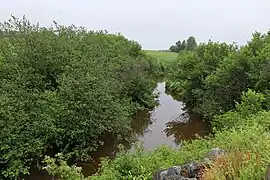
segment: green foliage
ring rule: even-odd
[[[184,52],[180,54],[177,60],[171,68],[169,76],[168,89],[177,92],[179,99],[186,103],[187,106],[193,108],[191,109],[203,115],[209,119],[211,119],[215,116],[234,109],[235,107],[235,101],[240,101],[241,94],[251,89],[266,94],[270,87],[269,70],[270,35],[266,34],[262,35],[258,33],[254,33],[252,40],[246,45],[240,48],[233,44],[229,45],[222,43],[215,43],[210,41],[206,44],[200,44],[193,52]]]
[[[62,153],[68,157],[73,156],[83,159],[89,158],[88,153],[94,151],[103,143],[99,140],[101,135],[112,131],[116,133],[128,131],[131,115],[142,109],[149,108],[155,104],[153,92],[154,84],[149,75],[159,70],[159,65],[150,57],[141,52],[141,46],[136,42],[130,41],[118,34],[110,34],[105,31],[95,32],[73,26],[65,27],[57,24],[49,28],[43,28],[30,23],[25,17],[21,20],[14,17],[7,22],[1,23],[1,32],[5,33],[5,38],[0,40],[0,167],[0,177],[15,178],[29,173],[30,166],[37,164],[49,150]]]
[[[45,156],[44,163],[48,164],[42,169],[48,170],[47,171],[48,173],[54,177],[58,177],[59,179],[66,180],[81,180],[86,179],[81,173],[82,168],[74,166],[69,167],[65,160],[61,154],[57,154],[56,157],[56,159],[52,158],[48,157],[50,156]]]
[[[224,43],[215,43],[210,41],[206,44],[202,44],[195,49],[194,51],[190,52],[184,52],[179,54],[177,61],[171,69],[168,77],[169,81],[168,84],[169,90],[175,91],[178,93],[179,99],[186,103],[187,106],[196,108],[199,106],[203,106],[201,109],[205,108],[201,102],[203,100],[210,101],[209,96],[204,100],[203,96],[205,92],[204,87],[204,82],[206,78],[214,72],[218,65],[220,61],[221,61],[231,53],[234,51],[235,47],[231,45],[228,45]],[[206,101],[205,104],[209,104]]]
[[[195,37],[192,36],[188,38],[187,41],[185,48],[185,50],[194,50],[197,46],[196,40]]]
[[[194,51],[189,51],[181,52],[175,62],[171,62],[169,66],[171,69],[167,78],[169,80],[167,88],[174,91],[178,99],[182,100],[188,105],[193,107],[193,111],[197,111],[210,118],[213,132],[209,137],[199,139],[184,143],[179,149],[174,149],[163,146],[151,152],[145,151],[141,148],[137,148],[132,152],[120,152],[114,160],[104,159],[101,168],[97,174],[91,177],[91,179],[113,180],[118,179],[128,180],[151,179],[155,171],[177,165],[181,165],[193,161],[200,161],[212,148],[217,147],[224,149],[227,154],[213,162],[211,167],[202,173],[205,179],[262,179],[265,174],[267,166],[270,161],[270,138],[269,134],[270,128],[269,96],[268,59],[268,35],[263,35],[255,33],[253,39],[245,46],[239,49],[237,46],[211,42],[199,45]]]
[[[270,60],[270,31],[266,34],[254,33],[251,41],[246,45],[240,48],[233,44],[210,42],[197,46],[194,36],[183,42],[178,41],[171,51],[179,52],[178,57],[167,61],[162,57],[146,55],[154,52],[143,52],[137,42],[128,40],[120,34],[110,34],[105,31],[95,32],[72,26],[66,27],[56,24],[49,28],[42,28],[32,24],[24,18],[21,20],[14,17],[7,22],[2,23],[0,27],[0,132],[0,178],[16,179],[20,176],[28,174],[30,167],[37,164],[45,157],[45,169],[52,175],[64,179],[116,179],[131,180],[152,179],[152,174],[158,170],[187,162],[200,160],[211,149],[215,147],[225,149],[228,154],[220,161],[216,161],[205,175],[208,179],[232,177],[238,179],[261,179],[270,160],[270,138],[269,134],[270,126]],[[69,166],[66,162],[71,156],[82,160],[90,158],[88,154],[101,145],[100,136],[109,132],[129,134],[130,116],[140,110],[151,108],[155,104],[153,90],[155,86],[152,79],[168,72],[168,78],[167,88],[173,91],[175,95],[194,111],[200,113],[209,119],[213,128],[213,134],[205,138],[183,143],[182,147],[177,150],[163,146],[151,152],[147,152],[140,148],[136,148],[134,152],[120,152],[114,160],[104,159],[98,174],[88,178],[83,177],[81,169],[74,166]],[[53,158],[44,155],[51,150],[62,153]]]
[[[167,78],[168,79],[167,88],[174,91],[174,95],[179,99],[185,102],[187,106],[209,118],[213,129],[213,134],[207,138],[184,142],[183,146],[178,150],[174,150],[166,147],[159,148],[152,152],[145,152],[140,149],[130,153],[122,153],[114,160],[107,160],[103,161],[99,174],[93,177],[93,179],[152,179],[152,175],[155,171],[175,165],[180,165],[192,161],[200,160],[211,148],[218,147],[224,149],[228,154],[219,161],[216,161],[210,169],[204,173],[206,179],[224,179],[228,178],[241,179],[261,179],[264,175],[268,164],[270,160],[269,152],[270,135],[269,137],[270,122],[269,101],[269,53],[270,33],[263,35],[254,32],[253,38],[247,45],[240,48],[233,44],[229,45],[225,43],[215,43],[210,41],[205,44],[200,44],[194,51],[182,51],[179,55],[176,61],[169,64],[171,69]]]
[[[247,117],[252,114],[254,114],[258,112],[263,110],[262,107],[262,105],[265,100],[265,98],[263,94],[257,93],[249,89],[245,94],[244,92],[242,96],[241,100],[242,99],[241,103],[236,103],[236,111],[240,112],[243,117]]]
[[[266,172],[265,168],[262,168],[262,162],[261,158],[262,158],[258,152],[234,152],[219,158],[215,160],[211,168],[206,169],[204,173],[203,179],[211,180],[215,180],[217,179],[221,180],[232,179],[250,179],[259,180],[264,179],[262,175]]]
[[[256,119],[258,121],[254,122],[247,121],[255,119],[250,117],[255,116],[256,118],[257,113],[262,113],[263,111],[263,106],[266,101],[265,97],[263,94],[257,93],[251,90],[247,90],[249,91],[245,93],[244,92],[241,98],[241,103],[236,103],[236,108],[234,111],[230,111],[218,116],[217,116],[211,121],[212,127],[216,130],[230,129],[236,127],[240,126],[241,124],[252,123],[260,123],[263,121],[259,118]]]

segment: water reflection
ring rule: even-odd
[[[166,129],[163,131],[165,132],[167,136],[173,136],[174,138],[174,142],[178,145],[184,140],[188,140],[195,139],[199,137],[202,137],[208,134],[209,132],[207,123],[202,122],[202,120],[199,115],[195,115],[188,117],[188,119],[183,116],[179,116],[181,117],[166,123]]]
[[[148,126],[147,130],[139,137],[139,141],[141,141],[145,150],[152,150],[159,146],[163,145],[167,145],[173,147],[177,146],[174,142],[174,138],[170,136],[167,136],[165,132],[164,131],[167,122],[178,117],[181,113],[183,113],[182,109],[183,105],[181,102],[177,101],[171,96],[166,94],[165,91],[165,82],[161,82],[163,83],[158,83],[155,92],[159,92],[159,99],[158,97],[159,105],[153,111],[149,112],[150,116],[149,117],[151,122],[152,122],[150,126]]]
[[[145,111],[141,111],[132,121],[131,126],[134,133],[134,135],[139,136],[141,136],[145,134],[145,133],[149,133],[150,129],[148,127],[153,124],[153,119],[151,119],[151,112]]]

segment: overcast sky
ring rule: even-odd
[[[0,21],[6,21],[12,14],[19,18],[23,15],[33,22],[40,22],[41,25],[46,26],[51,25],[53,20],[57,21],[59,24],[70,25],[83,26],[89,29],[98,29],[107,30],[110,32],[120,32],[130,39],[138,41],[142,45],[144,49],[166,49],[177,40],[185,39],[189,36],[194,35],[199,42],[204,42],[210,39],[215,41],[236,42],[243,44],[249,39],[254,31],[265,32],[269,30],[270,26],[270,0],[172,0],[77,0],[1,0],[0,11]]]

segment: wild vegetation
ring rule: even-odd
[[[246,106],[252,100],[256,99],[255,103],[258,110],[262,108],[264,101],[261,101],[262,94],[257,93],[250,91],[242,95],[241,101],[238,105],[236,110],[224,114],[218,118],[218,122],[223,122],[222,126],[215,130],[213,134],[207,137],[187,142],[183,142],[182,146],[178,149],[173,149],[166,146],[160,147],[153,151],[146,151],[139,147],[133,152],[121,152],[114,160],[104,159],[99,173],[89,178],[83,178],[78,167],[69,167],[61,158],[55,159],[46,158],[47,165],[45,168],[52,174],[57,175],[61,174],[63,179],[71,179],[61,172],[68,171],[76,179],[84,179],[111,180],[118,179],[122,180],[126,179],[133,180],[151,180],[154,173],[158,170],[167,168],[175,165],[179,165],[194,161],[200,161],[204,156],[208,152],[213,148],[218,147],[226,150],[226,155],[215,160],[209,168],[202,170],[203,179],[207,180],[212,179],[216,180],[223,179],[262,179],[265,175],[270,159],[270,152],[269,148],[270,138],[269,134],[270,122],[270,112],[263,110],[253,113],[254,105]],[[231,121],[227,121],[229,118],[236,121],[231,125]]]
[[[176,150],[166,147],[157,148],[154,152],[146,152],[140,149],[135,152],[129,153],[122,152],[115,160],[104,160],[102,167],[97,175],[92,177],[92,179],[151,179],[155,171],[175,165],[180,165],[189,162],[199,160],[214,147],[218,147],[223,149],[227,152],[226,155],[214,161],[211,167],[201,171],[204,179],[262,179],[265,175],[270,159],[269,141],[270,141],[269,131],[270,123],[270,70],[269,66],[270,48],[270,33],[262,34],[255,32],[251,40],[243,48],[233,44],[220,43],[211,41],[201,44],[192,51],[188,51],[180,52],[177,59],[173,62],[169,64],[169,72],[166,78],[168,81],[167,89],[174,92],[177,98],[185,103],[187,107],[191,107],[191,111],[202,114],[210,122],[213,133],[208,137],[184,143],[180,149]]]
[[[230,44],[211,42],[205,43],[200,45],[193,51],[180,54],[177,61],[174,64],[169,75],[168,89],[177,92],[178,98],[188,105],[192,110],[201,114],[210,119],[215,118],[213,117],[234,109],[236,105],[235,101],[239,102],[241,97],[242,92],[246,92],[250,89],[268,96],[270,87],[269,83],[270,77],[270,67],[269,54],[270,34],[261,34],[257,32],[253,34],[253,38],[244,47],[239,47],[234,44]],[[266,104],[264,109],[269,109]]]
[[[88,153],[94,151],[103,143],[99,138],[106,133],[112,132],[122,134],[119,138],[128,137],[131,116],[138,111],[153,107],[155,103],[153,91],[155,84],[152,77],[161,71],[160,66],[153,58],[141,51],[141,46],[136,42],[128,40],[120,34],[110,34],[105,31],[91,31],[73,26],[66,27],[56,24],[48,28],[41,27],[37,24],[31,24],[26,18],[20,19],[13,17],[9,21],[1,23],[0,54],[0,166],[0,179],[5,178],[11,179],[28,174],[30,167],[37,165],[48,153],[52,155],[59,152],[66,158],[73,157],[83,160],[90,158]]]
[[[263,34],[256,32],[248,43],[241,47],[236,45],[209,41],[178,52],[178,57],[169,61],[161,62],[159,58],[150,57],[143,51],[138,43],[128,40],[120,35],[110,34],[106,32],[94,32],[72,26],[66,27],[57,24],[50,28],[42,28],[37,25],[30,24],[26,19],[20,20],[14,18],[1,25],[0,56],[0,78],[1,84],[0,93],[0,151],[1,177],[14,178],[28,173],[30,166],[37,164],[44,156],[45,169],[51,174],[61,179],[132,180],[151,180],[155,171],[173,166],[199,160],[210,150],[215,147],[223,148],[227,154],[215,160],[210,167],[202,170],[203,179],[262,179],[270,162],[270,32]],[[106,132],[112,132],[128,135],[130,116],[140,110],[152,107],[155,103],[153,92],[154,84],[152,78],[165,73],[167,82],[167,89],[173,93],[176,98],[184,102],[189,110],[203,115],[212,126],[212,133],[207,137],[185,142],[177,150],[164,146],[148,152],[139,147],[133,152],[121,151],[114,160],[104,159],[100,169],[97,174],[90,177],[84,177],[79,167],[67,165],[66,160],[71,156],[83,159],[88,158],[88,153],[95,150],[101,143],[99,137]],[[51,149],[57,149],[57,155],[53,158],[45,156]]]

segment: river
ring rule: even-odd
[[[172,147],[176,147],[180,145],[182,140],[186,140],[195,139],[197,135],[202,136],[206,135],[209,129],[206,123],[204,123],[200,117],[195,115],[184,118],[183,113],[185,113],[182,109],[184,105],[183,103],[176,100],[170,95],[165,93],[165,81],[157,84],[155,91],[158,91],[160,95],[158,99],[159,103],[159,106],[155,107],[154,110],[147,112],[142,112],[137,115],[132,122],[132,127],[136,141],[141,143],[145,150],[152,150],[161,145],[166,145]],[[98,152],[93,153],[94,162],[85,163],[81,162],[77,162],[77,165],[83,167],[83,174],[87,176],[91,175],[97,171],[99,166],[101,157],[107,157],[114,158],[117,152],[116,147],[116,143],[114,139],[113,135],[109,135],[104,138],[105,142],[103,147],[100,148]],[[43,180],[51,180],[52,178],[45,171],[32,170],[31,175],[25,179],[32,180],[36,179]],[[125,147],[132,150],[134,147],[134,143],[126,143]]]

